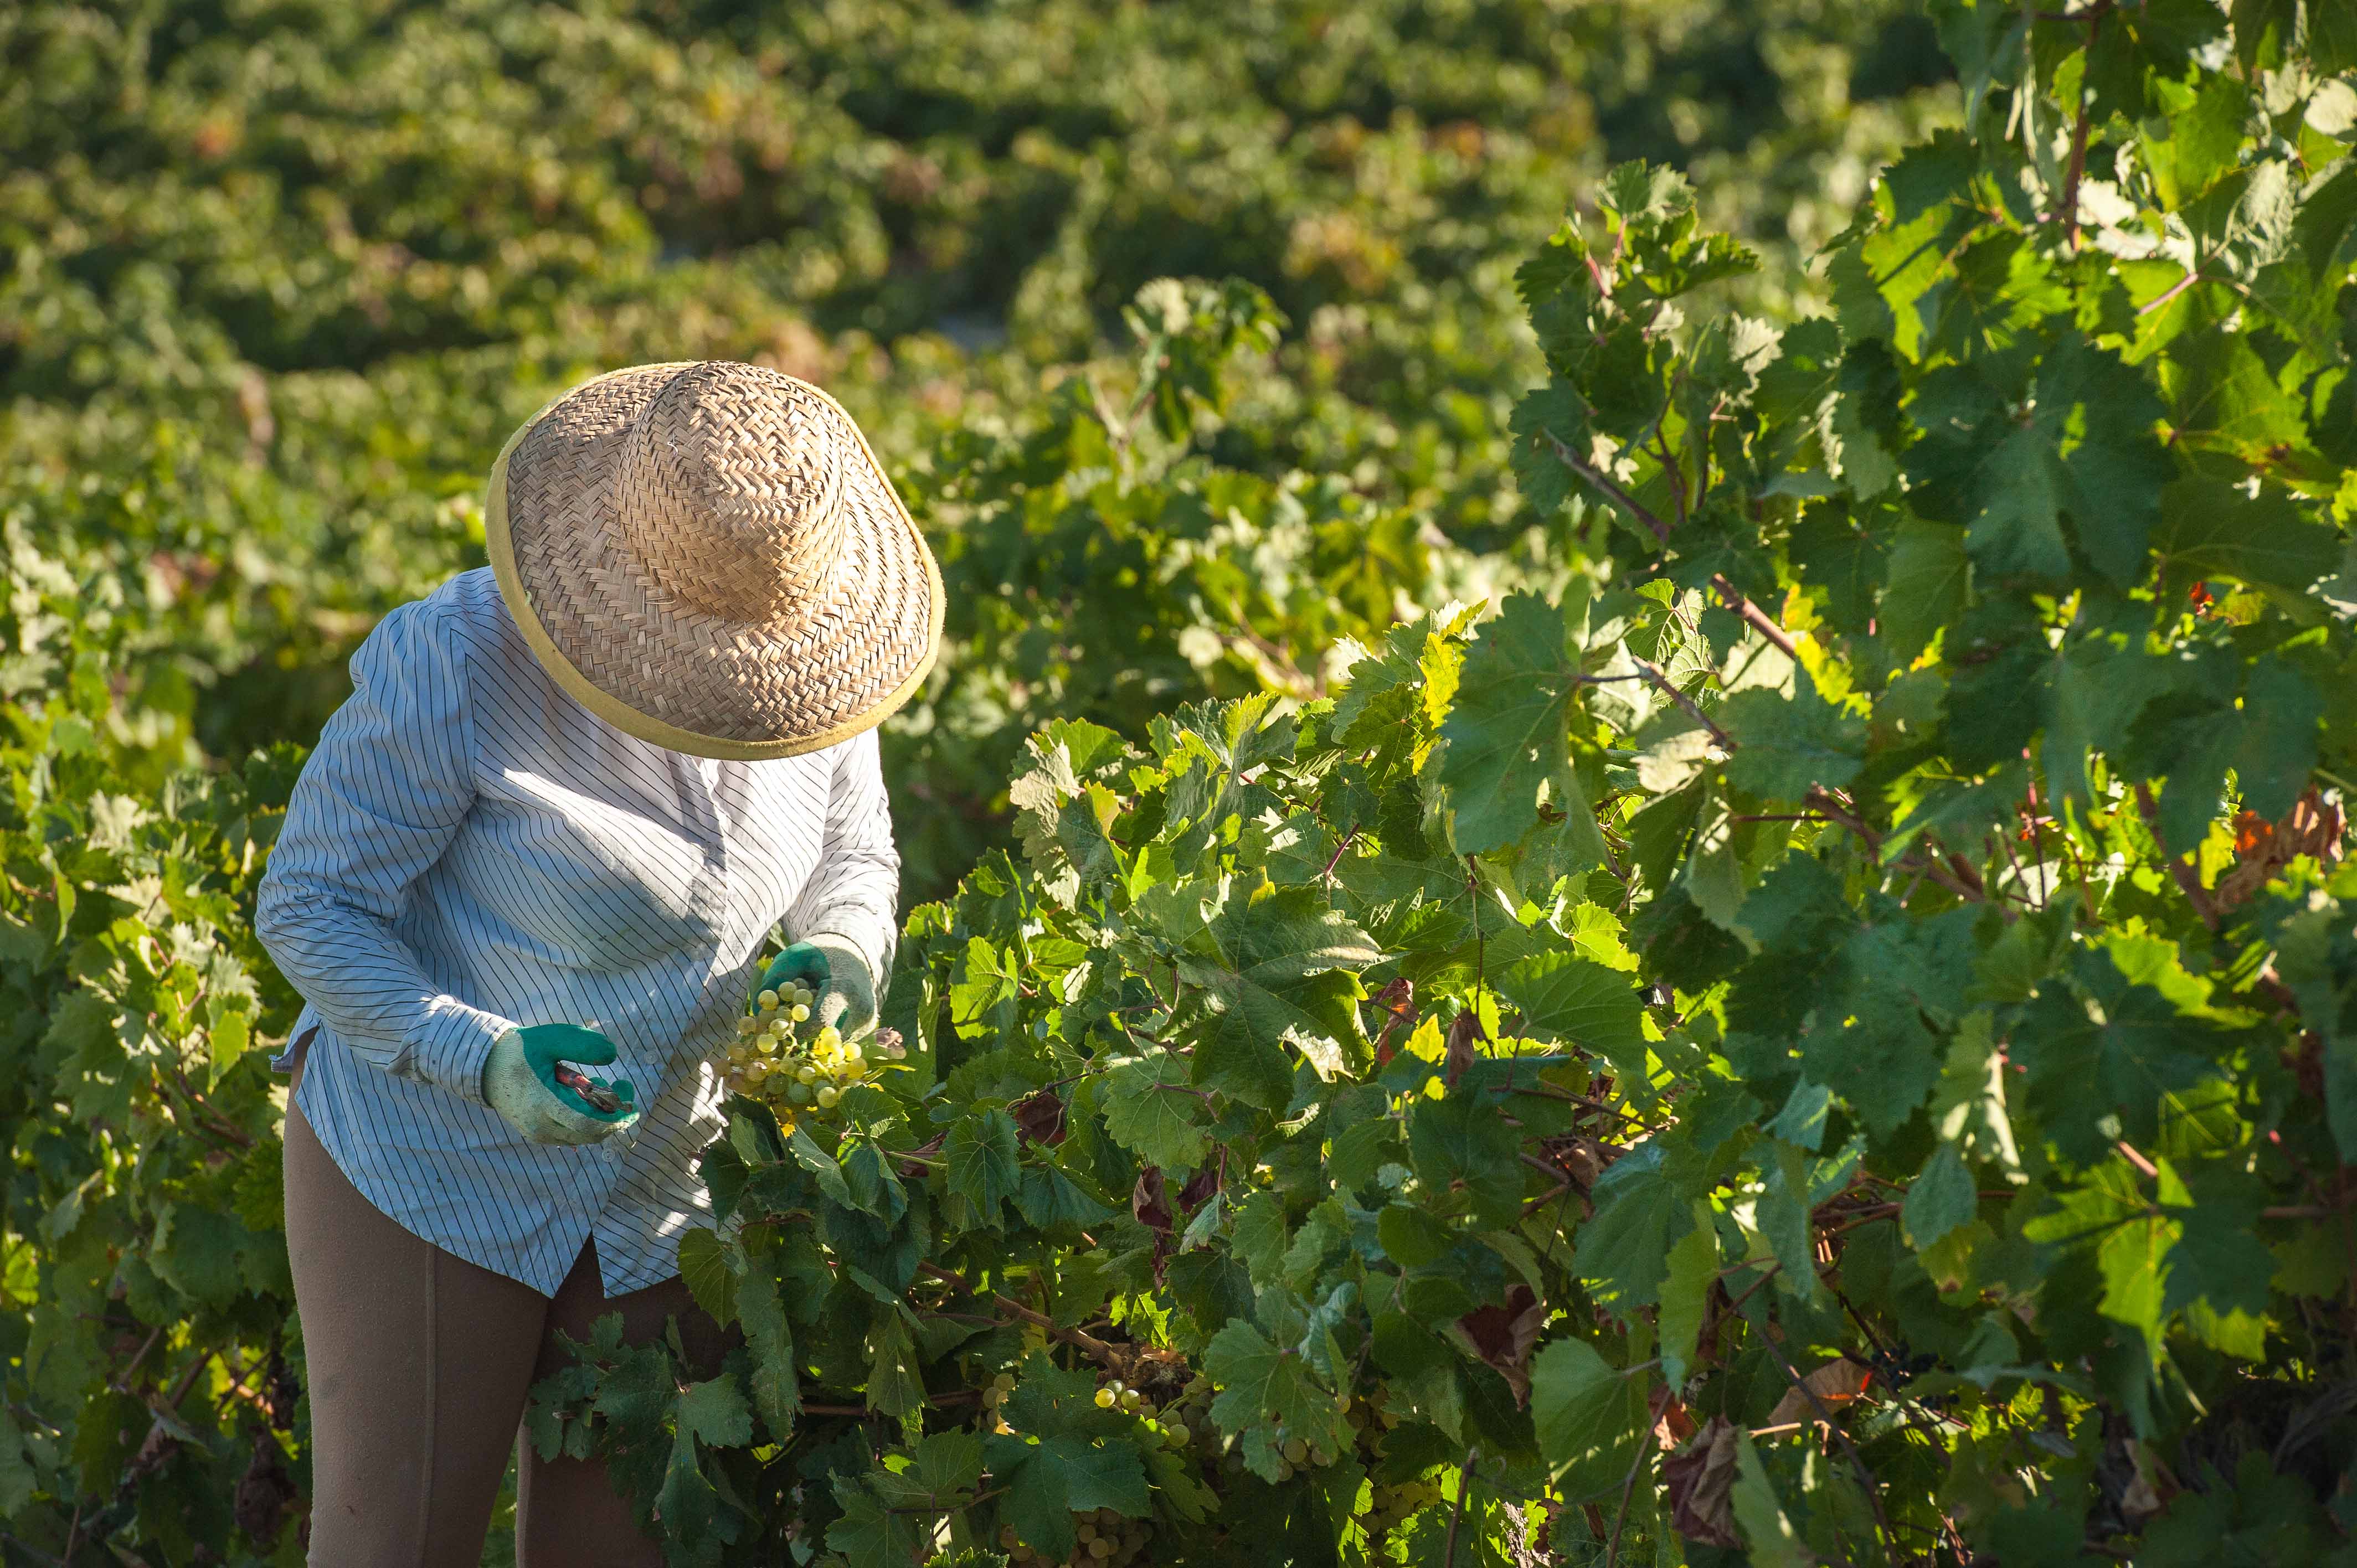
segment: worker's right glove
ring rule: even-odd
[[[483,1100],[531,1143],[572,1145],[594,1144],[632,1127],[639,1119],[632,1084],[625,1079],[608,1084],[593,1079],[565,1064],[610,1065],[617,1058],[614,1043],[597,1030],[569,1025],[546,1025],[512,1029],[497,1037],[486,1060],[482,1081]],[[600,1110],[583,1091],[617,1101],[615,1109]]]

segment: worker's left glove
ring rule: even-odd
[[[816,933],[786,948],[767,967],[754,987],[756,998],[762,990],[775,990],[790,983],[800,983],[817,993],[811,1018],[820,1026],[832,1025],[846,1041],[873,1030],[876,1019],[875,978],[862,951],[847,939],[833,933]]]

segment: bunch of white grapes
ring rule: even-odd
[[[1382,1536],[1400,1528],[1413,1513],[1443,1500],[1443,1487],[1437,1479],[1423,1477],[1391,1486],[1372,1485],[1360,1505],[1361,1523],[1371,1535]]]
[[[1291,1479],[1295,1474],[1303,1469],[1322,1468],[1333,1463],[1335,1456],[1321,1445],[1311,1443],[1297,1435],[1288,1435],[1281,1425],[1275,1434],[1280,1455],[1278,1477],[1280,1482]]]
[[[1195,1435],[1175,1405],[1158,1412],[1142,1391],[1125,1385],[1117,1378],[1103,1383],[1092,1397],[1097,1407],[1139,1416],[1146,1430],[1171,1448],[1184,1448]]]
[[[799,1116],[832,1111],[849,1087],[876,1076],[884,1062],[904,1060],[908,1053],[896,1030],[880,1030],[870,1049],[855,1041],[846,1042],[833,1025],[823,1026],[805,1040],[797,1031],[811,1019],[815,992],[797,982],[781,988],[762,990],[737,1026],[737,1036],[727,1051],[725,1081],[730,1091],[769,1103],[789,1133]]]
[[[1127,1563],[1145,1561],[1144,1553],[1151,1534],[1146,1521],[1126,1519],[1115,1509],[1108,1508],[1075,1514],[1076,1549],[1068,1559],[1049,1558],[1019,1541],[1012,1525],[1002,1526],[998,1541],[1014,1563],[1039,1564],[1042,1568],[1125,1568]]]
[[[1380,1536],[1398,1529],[1412,1514],[1442,1499],[1440,1482],[1426,1476],[1393,1484],[1372,1483],[1356,1508],[1361,1523],[1371,1535]],[[1372,1401],[1362,1400],[1343,1407],[1361,1461],[1371,1471],[1380,1470],[1385,1434],[1398,1424],[1398,1414],[1379,1398]]]

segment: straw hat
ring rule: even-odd
[[[508,440],[490,473],[486,521],[490,555],[507,606],[541,661],[573,697],[621,730],[672,750],[729,759],[778,757],[815,750],[876,725],[911,696],[932,663],[943,618],[942,585],[931,553],[855,424],[829,396],[805,381],[748,364],[708,361],[640,366],[597,377],[552,402]]]

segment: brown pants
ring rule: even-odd
[[[554,1298],[442,1251],[395,1225],[353,1187],[290,1104],[285,1135],[285,1211],[290,1256],[308,1370],[314,1474],[309,1563],[337,1568],[477,1568],[511,1446],[518,1453],[517,1560],[520,1568],[661,1568],[662,1549],[640,1531],[598,1461],[542,1460],[518,1434],[530,1385],[566,1362],[555,1332],[586,1340],[599,1316],[620,1312],[629,1343],[651,1341],[675,1315],[690,1358],[716,1372],[727,1340],[677,1279],[607,1300],[591,1248],[587,1245]]]

